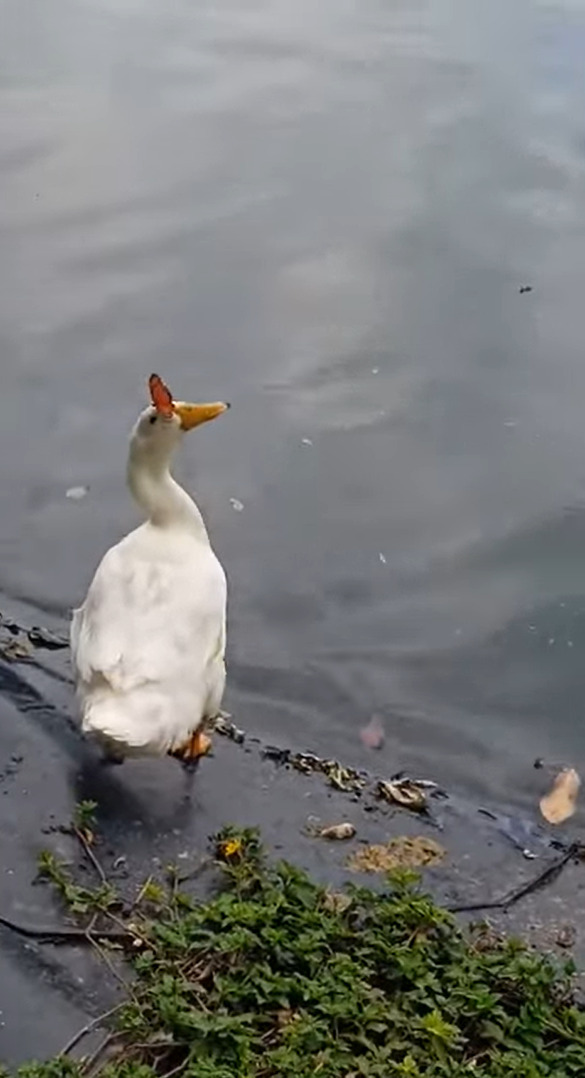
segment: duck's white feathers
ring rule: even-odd
[[[74,612],[71,628],[71,646],[84,732],[125,755],[160,754],[179,748],[207,717],[214,717],[219,711],[225,683],[225,651],[226,581],[224,572],[210,545],[205,531],[195,535],[190,529],[158,527],[147,521],[106,553],[94,576],[83,606]]]

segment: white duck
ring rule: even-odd
[[[173,401],[170,391],[156,374],[149,381],[152,405],[142,412],[131,434],[127,474],[129,489],[148,519],[104,554],[82,606],[74,611],[71,627],[71,647],[83,732],[99,742],[110,760],[120,762],[127,756],[171,754],[186,762],[194,762],[209,749],[210,742],[203,729],[206,720],[218,716],[225,684],[226,604],[227,591],[225,573],[211,546],[203,519],[193,500],[170,475],[170,463],[184,432],[222,414],[229,407],[226,403],[194,404]]]

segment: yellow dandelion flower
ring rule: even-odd
[[[242,843],[240,839],[227,839],[222,845],[222,852],[224,856],[228,858],[232,857],[240,852],[242,847]]]

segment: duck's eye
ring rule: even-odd
[[[149,417],[149,422],[152,426],[157,420],[157,415],[155,414]]]

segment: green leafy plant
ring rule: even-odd
[[[341,902],[289,863],[268,864],[256,832],[229,828],[214,838],[213,849],[224,880],[212,898],[198,904],[179,889],[176,871],[163,883],[149,879],[127,912],[116,917],[116,923],[128,925],[133,972],[132,993],[117,1012],[104,1056],[73,1062],[66,1056],[20,1069],[20,1078],[205,1078],[430,1078],[570,1078],[585,1075],[585,1016],[572,999],[571,965],[561,968],[518,943],[494,939],[480,931],[465,936],[451,916],[420,891],[412,874],[395,875],[384,894],[353,886]],[[71,911],[80,917],[97,910],[107,917],[115,898],[76,886],[69,871],[47,853],[42,867]]]

